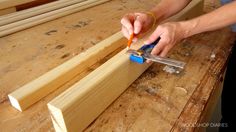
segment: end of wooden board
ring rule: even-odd
[[[67,131],[71,132],[78,131],[82,131],[100,114],[125,90],[128,86],[150,66],[150,64],[145,64],[141,65],[129,61],[129,55],[125,54],[126,49],[122,50],[122,51],[105,63],[81,80],[72,86],[56,98],[49,102],[48,107],[50,111],[54,121],[53,121],[55,129],[59,128],[63,130],[67,129]],[[62,112],[57,117],[58,111]],[[141,40],[137,47],[141,45]],[[65,124],[59,124],[63,122]],[[90,81],[93,80],[93,83]],[[57,122],[60,121],[60,123]]]
[[[92,47],[85,52],[82,53],[67,61],[32,81],[19,88],[8,95],[10,101],[12,106],[20,111],[23,111],[50,93],[56,90],[56,89],[64,84],[72,78],[76,76],[78,74],[84,71],[87,67],[91,66],[115,50],[123,46],[123,45],[126,41],[126,40],[120,32],[117,33],[104,40],[100,42],[96,45]]]
[[[63,119],[63,115],[61,110],[55,107],[49,103],[47,105],[50,112],[50,116],[53,123],[54,128],[56,132],[67,132],[67,129],[65,125],[64,125],[65,123]]]
[[[18,110],[22,112],[23,110],[21,108],[20,104],[16,98],[10,94],[9,93],[8,97],[12,106]]]

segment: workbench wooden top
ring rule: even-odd
[[[183,125],[188,121],[194,122],[200,120],[205,112],[210,100],[217,88],[224,70],[225,66],[234,38],[233,34],[227,29],[224,29],[198,35],[185,40],[173,50],[170,56],[187,62],[186,69],[178,74],[170,74],[163,71],[163,65],[158,64],[154,64],[138,79],[106,110],[100,115],[96,121],[91,124],[87,130],[102,131],[126,131],[130,130],[137,131],[166,131],[179,129],[183,129]],[[145,10],[153,6],[155,0],[144,1],[136,0],[122,1],[124,0],[113,0],[113,1],[49,22],[34,27],[5,37],[0,38],[0,125],[1,131],[54,131],[46,104],[56,96],[58,95],[74,82],[79,80],[84,76],[91,72],[93,68],[80,75],[43,99],[22,113],[14,109],[10,104],[7,95],[16,89],[69,59],[91,47],[100,41],[120,30],[120,20],[123,15],[128,12]],[[214,6],[212,0],[206,0],[206,11],[211,10]]]

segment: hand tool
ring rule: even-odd
[[[147,60],[149,60],[160,63],[165,64],[167,65],[176,67],[181,68],[183,69],[186,63],[181,61],[176,60],[168,58],[157,56],[151,54],[152,49],[157,45],[160,39],[160,36],[157,40],[150,44],[146,44],[139,49],[137,50],[130,49],[126,52],[130,54],[130,60],[134,62],[136,62],[140,64],[142,64]]]
[[[130,36],[129,41],[128,39],[127,50],[130,49],[131,44],[134,36],[134,34],[133,32]]]

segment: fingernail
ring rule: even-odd
[[[136,28],[134,31],[135,34],[138,34],[139,33]]]

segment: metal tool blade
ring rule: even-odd
[[[137,50],[129,49],[126,51],[126,53],[131,54],[138,55]]]
[[[183,69],[186,64],[185,62],[180,61],[168,58],[166,58],[158,56],[152,55],[149,53],[144,53],[143,56],[145,59],[160,63],[165,64],[171,66],[177,67]]]

